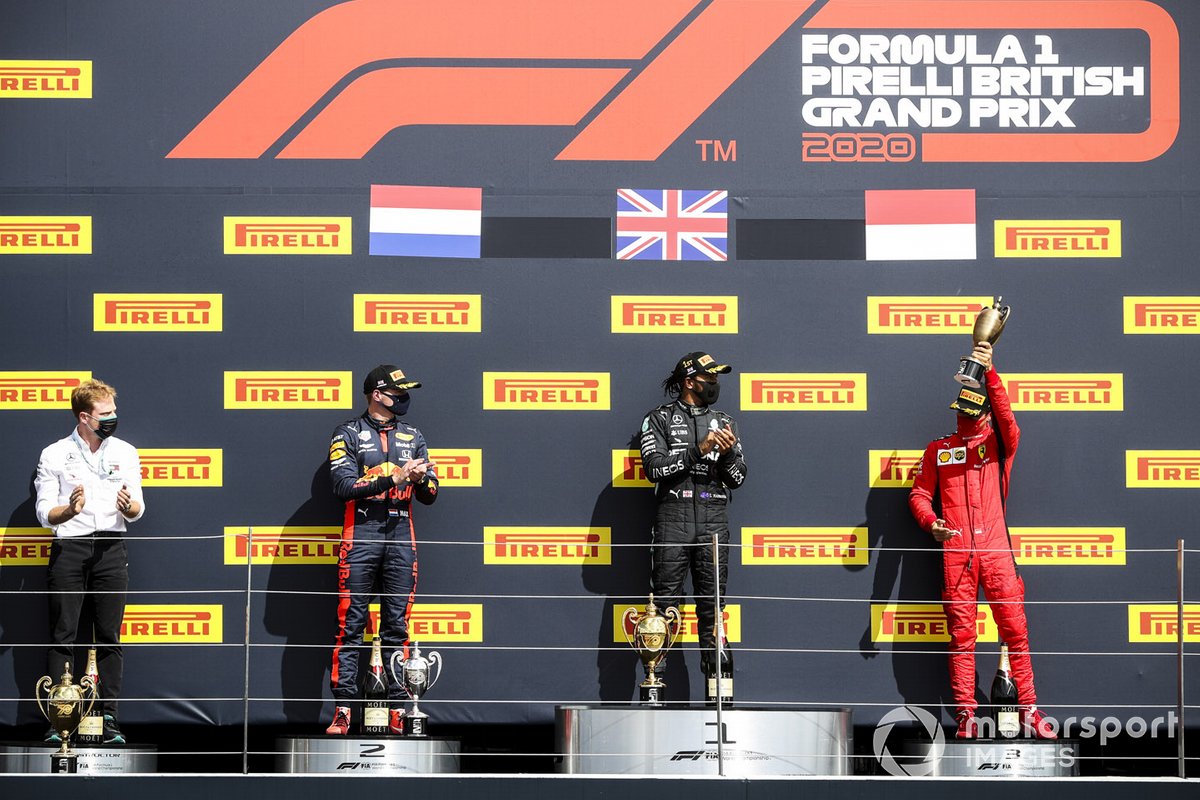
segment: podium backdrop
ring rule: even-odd
[[[415,511],[421,565],[413,636],[443,654],[447,673],[429,696],[434,722],[550,721],[554,702],[629,701],[641,672],[613,620],[647,593],[652,499],[632,449],[644,412],[664,401],[658,385],[683,353],[702,349],[733,365],[718,405],[739,420],[750,475],[731,506],[730,626],[740,703],[848,705],[868,724],[899,703],[938,704],[948,699],[937,551],[906,510],[908,474],[927,441],[952,429],[953,374],[979,307],[1001,294],[1014,312],[996,353],[1023,431],[1008,509],[1027,594],[1039,695],[1050,713],[1157,717],[1175,703],[1175,540],[1195,533],[1200,452],[1195,345],[1200,326],[1196,91],[1200,9],[1192,0],[444,0],[105,2],[7,0],[0,29],[0,422],[6,456],[0,470],[0,725],[33,721],[32,684],[44,673],[46,532],[37,529],[30,481],[41,448],[70,432],[69,389],[91,374],[118,387],[122,437],[141,448],[148,512],[131,530],[124,721],[240,723],[248,635],[250,722],[316,724],[326,715],[340,508],[330,494],[326,449],[335,424],[362,411],[361,378],[376,363],[395,363],[422,382],[407,418],[423,430],[444,476],[438,503]],[[695,645],[683,645],[667,676],[672,695],[700,697]],[[985,686],[994,667],[995,627],[981,606],[981,671]],[[1189,607],[1188,641],[1200,637],[1200,607]]]

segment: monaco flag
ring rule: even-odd
[[[481,210],[482,188],[371,185],[369,254],[377,255],[473,258],[480,258],[482,217]]]
[[[953,190],[866,190],[865,195],[865,229],[866,259],[870,261],[891,260],[974,260],[976,256],[976,226],[975,191],[971,189]]]

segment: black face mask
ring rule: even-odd
[[[411,395],[397,396],[380,392],[382,396],[389,399],[390,405],[384,406],[385,410],[397,417],[405,415],[407,412],[411,403]]]
[[[696,385],[695,394],[702,405],[706,406],[710,406],[716,403],[720,394],[720,385],[716,381],[709,382],[693,381]]]
[[[99,439],[104,440],[114,434],[118,426],[118,419],[116,415],[104,418],[99,418],[89,414],[87,415],[98,422],[98,426],[92,429]]]

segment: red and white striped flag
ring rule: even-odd
[[[971,189],[951,190],[866,190],[865,195],[865,229],[866,257],[868,261],[891,260],[921,261],[936,260],[974,260],[976,256],[976,222],[975,191]]]

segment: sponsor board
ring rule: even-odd
[[[1126,487],[1131,488],[1200,488],[1200,450],[1126,450]]]
[[[0,372],[0,410],[71,409],[70,399],[73,390],[92,377],[91,372],[71,371],[44,371],[10,372]]]
[[[1128,609],[1128,637],[1130,643],[1149,642],[1177,643],[1179,634],[1179,621],[1178,606],[1169,604],[1129,604]],[[1183,642],[1200,643],[1200,604],[1185,604],[1183,610]]]
[[[653,488],[653,484],[647,477],[639,450],[611,450],[612,464],[612,480],[611,485],[615,488]]]
[[[0,60],[0,99],[14,98],[61,99],[88,99],[92,98],[93,64],[91,60]]]
[[[1013,550],[1018,564],[1025,565],[1112,566],[1126,565],[1126,530],[1121,527],[1010,527],[1009,532]]]
[[[94,294],[93,318],[95,331],[132,332],[219,332],[223,330],[223,298],[221,294]]]
[[[971,334],[977,317],[983,309],[991,306],[994,298],[990,297],[918,296],[880,296],[867,298],[867,334]]]
[[[1123,411],[1123,373],[1102,374],[1091,373],[1008,374],[1002,377],[1014,411]]]
[[[639,614],[645,613],[645,604],[625,604],[617,602],[613,608],[613,643],[628,644],[626,633],[632,636],[633,630],[625,618],[626,609],[633,608]],[[677,643],[699,643],[699,625],[694,604],[680,604],[679,609],[681,616],[681,628]],[[742,622],[741,605],[731,603],[726,605],[723,612],[726,640],[731,643],[741,642],[741,626]],[[664,612],[661,607],[658,613]]]
[[[890,603],[871,603],[871,641],[876,642],[946,642],[950,640],[947,621],[942,604]],[[998,642],[999,636],[990,607],[980,603],[977,607],[977,642]]]
[[[610,410],[610,373],[536,372],[484,372],[483,377],[483,409],[488,410],[554,410],[569,411]]]
[[[88,216],[0,216],[0,256],[18,254],[43,255],[59,255],[70,254],[84,255],[92,253],[92,218]]]
[[[223,642],[223,607],[219,604],[195,605],[191,604],[143,605],[128,604],[125,609],[120,629],[120,636],[122,644],[217,643]]]
[[[417,294],[354,294],[354,331],[359,332],[430,332],[443,333],[466,332],[477,333],[482,331],[481,295]]]
[[[251,216],[225,216],[223,231],[224,253],[228,255],[347,255],[352,254],[351,217]]]
[[[743,373],[740,377],[741,411],[867,411],[867,373]]]
[[[1121,220],[994,220],[994,257],[999,258],[1121,258]]]
[[[918,468],[923,458],[924,450],[894,450],[869,450],[868,481],[869,488],[911,488]]]
[[[1163,297],[1141,296],[1127,296],[1123,298],[1124,316],[1124,334],[1193,334],[1200,333],[1200,296],[1173,296]]]
[[[324,565],[337,563],[343,530],[338,527],[320,526],[228,526],[224,528],[224,565],[245,565],[248,559],[253,565],[292,564]]]
[[[608,565],[612,564],[611,541],[611,529],[606,527],[511,526],[507,527],[485,526],[483,533],[483,563],[493,565],[545,564],[570,565]]]
[[[49,561],[51,546],[56,534],[50,529],[34,527],[8,527],[0,529],[0,568],[14,566],[46,566]]]
[[[483,642],[484,630],[483,604],[457,603],[450,604],[426,603],[414,603],[411,609],[408,621],[408,633],[410,641],[416,641],[423,645],[430,643],[458,643]],[[380,606],[377,602],[369,605],[369,619],[364,631],[364,642],[372,642],[378,630]]]
[[[219,449],[146,449],[138,450],[143,487],[219,487],[223,485],[223,451]]]
[[[743,565],[864,565],[868,564],[868,530],[864,527],[743,527],[741,531],[741,556]]]
[[[738,334],[738,298],[734,296],[611,296],[611,324],[613,333],[648,334]]]
[[[428,449],[429,459],[437,464],[436,471],[440,487],[482,487],[482,449],[446,448]]]
[[[352,408],[354,397],[352,372],[347,371],[225,371],[224,376],[224,409],[313,409]]]

